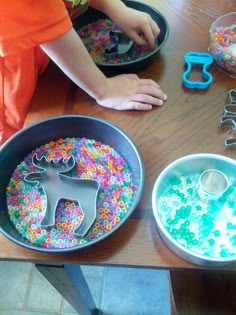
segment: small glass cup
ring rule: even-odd
[[[236,12],[232,12],[219,17],[212,24],[210,30],[210,43],[208,49],[209,52],[212,56],[217,66],[225,73],[231,77],[236,78]]]

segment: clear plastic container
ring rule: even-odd
[[[219,17],[212,24],[210,30],[210,38],[209,51],[218,67],[231,77],[236,78],[236,12],[232,12]]]

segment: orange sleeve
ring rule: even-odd
[[[64,34],[72,28],[72,24],[64,4],[62,0],[16,0],[18,1],[0,0],[0,56],[4,57],[5,56],[14,54],[26,49],[37,46],[41,44],[56,38]]]

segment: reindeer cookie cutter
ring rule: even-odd
[[[75,158],[72,156],[66,160],[62,158],[58,160],[49,160],[44,156],[38,158],[35,153],[32,158],[32,164],[39,170],[28,174],[23,178],[26,182],[35,184],[37,188],[41,188],[46,196],[46,209],[44,217],[40,225],[47,227],[55,225],[55,216],[58,203],[61,199],[66,199],[74,201],[77,201],[83,213],[83,219],[80,225],[75,229],[74,233],[82,237],[84,237],[88,232],[96,219],[97,211],[97,200],[100,184],[96,180],[88,179],[83,179],[75,177],[70,177],[67,173],[73,169],[75,165]]]
[[[182,77],[184,85],[188,88],[192,88],[203,89],[207,88],[211,84],[213,80],[212,76],[207,70],[212,63],[213,63],[213,59],[211,55],[209,53],[195,52],[189,52],[184,56],[184,60],[187,66],[187,70],[183,73]],[[198,81],[191,81],[188,79],[192,68],[191,64],[200,65],[202,65],[202,77],[205,81],[204,82]]]

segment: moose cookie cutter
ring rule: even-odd
[[[187,67],[186,71],[182,74],[183,84],[188,88],[192,88],[203,89],[207,88],[211,84],[213,80],[212,76],[207,70],[212,63],[213,63],[213,59],[211,55],[209,53],[195,52],[189,52],[184,56],[184,60],[187,66]],[[198,81],[190,81],[189,78],[190,73],[192,69],[192,64],[198,65],[198,66],[202,65],[202,76],[205,81],[204,82]]]
[[[56,161],[54,160],[48,160],[44,155],[39,159],[35,153],[32,158],[32,164],[39,170],[28,174],[23,178],[26,182],[35,184],[37,188],[41,188],[46,196],[46,209],[44,217],[40,225],[47,227],[55,225],[55,215],[59,200],[66,199],[78,202],[84,215],[81,224],[75,229],[74,233],[82,237],[84,237],[90,229],[96,219],[97,209],[97,198],[100,187],[100,185],[96,180],[71,177],[67,173],[73,169],[75,165],[75,160],[73,156],[66,160],[62,158]]]

